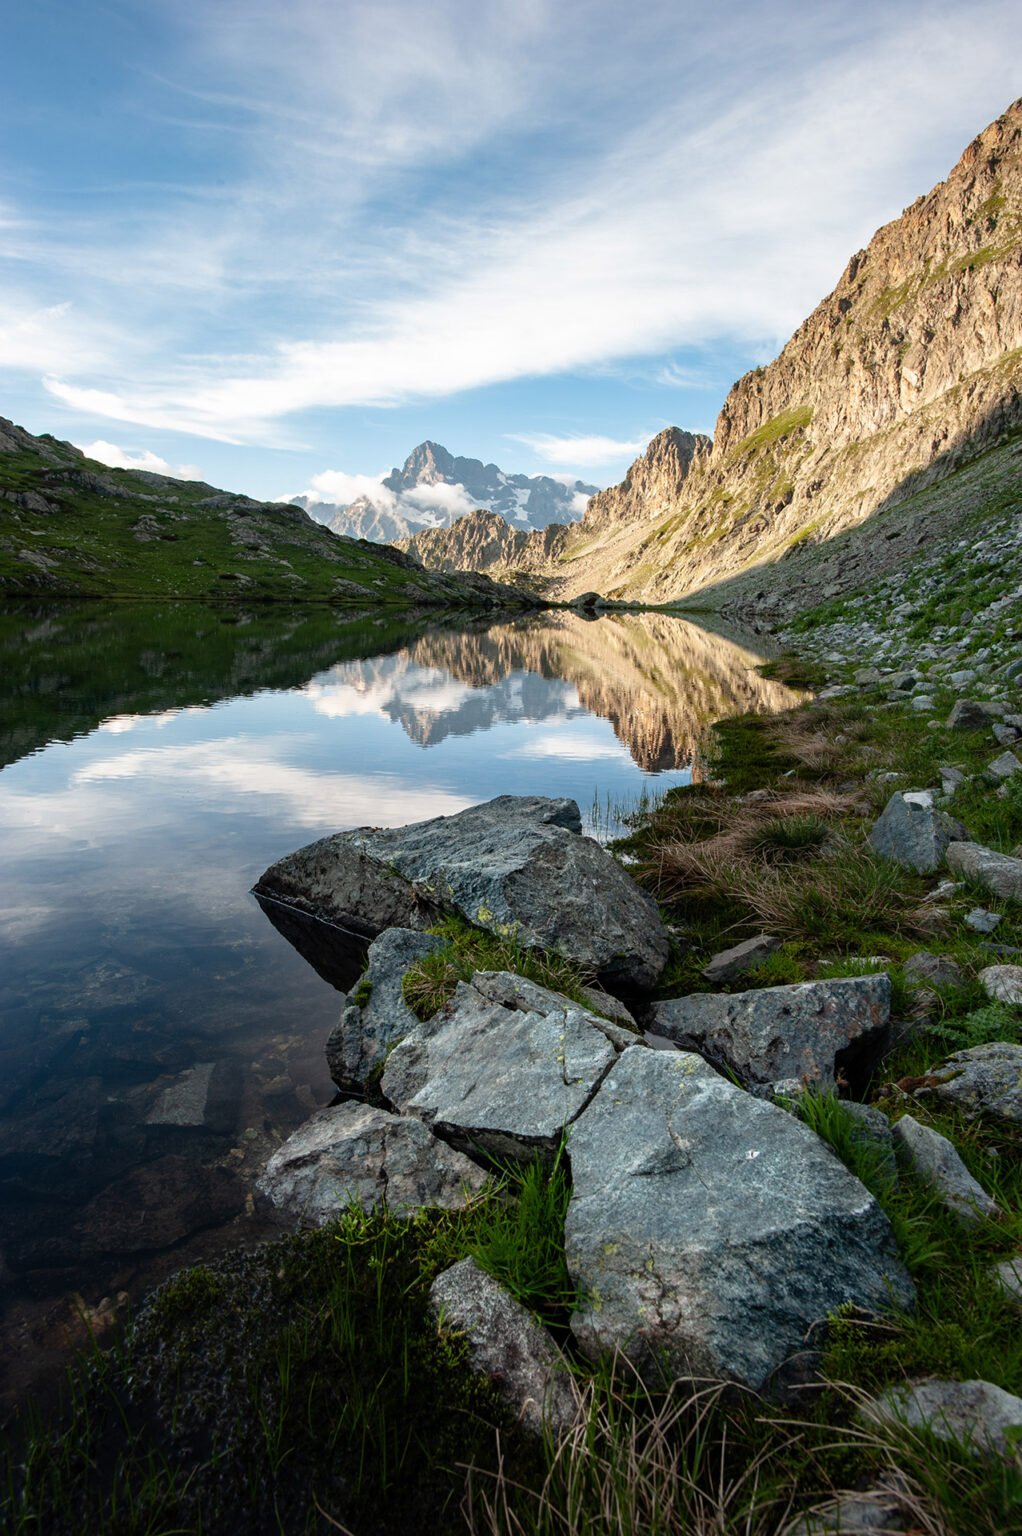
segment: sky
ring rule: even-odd
[[[269,499],[310,492],[339,501],[374,483],[425,438],[511,471],[615,483],[655,432],[670,424],[710,433],[729,386],[747,369],[770,360],[874,231],[946,175],[968,142],[1022,92],[1022,0],[892,0],[699,3],[689,0],[53,0],[3,8],[4,91],[0,94],[0,415],[71,440],[107,463],[164,469]]]

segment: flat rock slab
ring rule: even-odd
[[[914,1429],[925,1428],[941,1440],[959,1443],[977,1454],[996,1454],[1010,1458],[1022,1465],[1019,1447],[1022,1430],[1022,1399],[986,1381],[976,1380],[962,1382],[933,1379],[908,1387],[895,1387],[882,1394],[863,1410],[865,1416],[879,1422]]]
[[[1003,898],[1022,901],[1022,859],[998,853],[974,842],[955,842],[948,847],[946,858],[948,867],[957,874],[974,879],[986,889]]]
[[[505,973],[477,973],[471,983],[459,983],[449,1003],[432,1019],[416,1028],[390,1054],[381,1082],[382,1093],[399,1112],[422,1120],[453,1146],[491,1158],[525,1158],[554,1152],[566,1127],[579,1115],[616,1058],[619,1043],[633,1043],[635,1037],[618,1025],[599,1018],[559,994]]]
[[[979,972],[978,978],[987,995],[992,1001],[1015,1007],[1022,1006],[1022,966],[1011,964],[997,964],[985,968]]]
[[[695,994],[658,1003],[651,1008],[651,1030],[737,1074],[748,1085],[766,1085],[798,1079],[833,1086],[837,1067],[848,1052],[879,1040],[890,1019],[890,980],[885,973],[854,978],[811,982],[725,994]]]
[[[954,1054],[933,1070],[933,1075],[943,1080],[931,1090],[942,1101],[960,1110],[972,1119],[987,1117],[1004,1120],[1017,1125],[1022,1123],[1022,1045],[994,1042],[965,1049]]]
[[[653,1385],[683,1374],[733,1380],[759,1390],[803,1360],[812,1331],[846,1301],[873,1313],[912,1303],[913,1287],[898,1259],[893,1234],[877,1202],[809,1128],[782,1110],[742,1091],[693,1054],[632,1048],[622,1053],[590,1105],[571,1129],[567,1147],[574,1185],[564,1230],[569,1271],[585,1297],[571,1324],[583,1353],[594,1359],[622,1350]]]
[[[436,1138],[421,1122],[402,1118],[362,1103],[348,1102],[319,1111],[273,1154],[257,1182],[257,1189],[271,1204],[303,1225],[323,1225],[337,1218],[348,1204],[356,1202],[367,1210],[384,1201],[394,1210],[408,1212],[428,1207],[459,1209],[480,1189],[486,1177],[478,1166]]]
[[[704,979],[714,985],[727,983],[754,969],[778,949],[781,943],[780,939],[766,934],[760,934],[729,949],[715,954],[701,973]]]
[[[968,1170],[951,1142],[935,1130],[916,1121],[912,1116],[906,1115],[896,1121],[892,1128],[895,1150],[900,1166],[911,1170],[922,1183],[932,1190],[951,1215],[963,1226],[972,1226],[983,1219],[995,1219],[1000,1213],[997,1205]]]
[[[447,947],[444,940],[437,936],[403,928],[390,928],[369,947],[367,968],[359,984],[348,994],[340,1019],[326,1042],[327,1063],[333,1080],[342,1091],[360,1093],[374,1070],[382,1066],[391,1047],[420,1023],[404,1000],[402,989],[405,973],[416,962]]]
[[[472,1369],[486,1378],[528,1433],[539,1436],[547,1429],[557,1440],[571,1429],[576,1413],[576,1398],[571,1383],[568,1364],[545,1329],[525,1307],[470,1257],[461,1261],[437,1277],[430,1289],[430,1306],[442,1333],[464,1336]]]
[[[652,988],[665,965],[670,945],[655,904],[597,842],[582,836],[580,814],[574,800],[504,796],[454,815],[393,829],[363,828],[319,840],[269,867],[254,887],[257,896],[291,905],[326,922],[371,937],[390,925],[418,929],[430,926],[439,914],[454,912],[479,927],[515,937],[523,946],[548,948],[597,975],[608,988],[640,990]]]
[[[875,852],[905,868],[921,873],[933,873],[943,864],[948,846],[952,840],[967,838],[966,830],[945,813],[935,808],[932,792],[927,790],[895,792],[872,828],[868,839]]]

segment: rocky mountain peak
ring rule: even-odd
[[[455,459],[443,445],[427,440],[413,448],[400,471],[395,467],[382,483],[389,489],[398,492],[424,484],[451,483],[458,478],[455,472]]]
[[[585,515],[586,527],[595,528],[611,523],[626,523],[655,516],[675,503],[695,462],[706,457],[712,448],[712,440],[703,434],[696,434],[674,427],[667,427],[651,440],[642,456],[633,463],[621,485],[599,493],[593,498]]]

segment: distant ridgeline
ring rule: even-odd
[[[379,604],[481,608],[520,606],[533,600],[478,575],[452,577],[429,572],[397,550],[337,536],[294,505],[260,502],[207,485],[136,470],[111,469],[85,458],[75,446],[46,435],[36,437],[0,417],[0,595],[185,597],[214,601],[324,601],[374,608]]]
[[[947,179],[876,234],[865,251],[853,255],[834,291],[809,315],[775,361],[742,377],[725,400],[713,440],[671,428],[657,436],[620,485],[593,497],[580,524],[531,534],[500,528],[492,515],[471,514],[448,530],[420,534],[406,545],[431,568],[530,571],[547,576],[550,594],[569,597],[593,588],[611,597],[667,602],[697,593],[713,604],[759,600],[781,614],[801,601],[793,578],[816,584],[815,597],[833,595],[817,578],[824,567],[835,590],[875,573],[953,521],[953,508],[933,490],[982,454],[992,452],[990,494],[1018,479],[1011,441],[1022,427],[1022,102],[1017,102],[971,144]],[[839,544],[841,557],[824,566],[820,549],[853,528]]]
[[[393,469],[372,495],[363,495],[347,505],[323,504],[302,496],[293,500],[338,534],[389,542],[403,541],[422,529],[444,529],[469,511],[496,514],[501,524],[528,531],[578,519],[596,488],[579,480],[568,482],[548,476],[508,475],[494,464],[483,464],[480,460],[454,456],[440,445],[426,440],[412,451],[401,470]]]

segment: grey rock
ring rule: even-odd
[[[521,1158],[554,1151],[564,1130],[581,1112],[616,1057],[615,1037],[634,1044],[634,1036],[556,993],[504,973],[477,973],[471,983],[459,983],[450,1002],[430,1021],[408,1034],[390,1055],[381,1082],[383,1094],[396,1108],[431,1125],[440,1136],[461,1149],[498,1158]]]
[[[1003,1260],[994,1267],[993,1276],[998,1287],[1006,1297],[1020,1307],[1022,1307],[1022,1256]]]
[[[185,1072],[173,1083],[163,1090],[146,1117],[146,1123],[153,1125],[201,1126],[205,1124],[210,1086],[215,1067],[215,1063],[200,1063]]]
[[[989,705],[979,700],[957,700],[946,722],[946,727],[954,729],[977,729],[988,725],[993,717]]]
[[[921,1182],[934,1191],[941,1203],[962,1225],[974,1225],[978,1220],[995,1218],[999,1213],[997,1205],[971,1175],[951,1142],[931,1128],[906,1115],[896,1121],[892,1129],[896,1153],[900,1165],[911,1170]]]
[[[934,1075],[946,1079],[932,1090],[940,1100],[955,1107],[971,1118],[991,1117],[1022,1125],[1022,1046],[1003,1042],[994,1042],[968,1048],[954,1054],[933,1070]]]
[[[882,674],[877,668],[863,668],[855,672],[854,677],[855,683],[860,686],[867,686],[879,683],[882,679]]]
[[[1001,854],[974,842],[955,842],[948,847],[947,864],[955,873],[974,879],[991,892],[1004,898],[1022,901],[1022,859]]]
[[[1009,747],[1019,740],[1020,731],[1014,726],[1008,723],[1003,724],[997,724],[992,727],[992,733],[996,741],[1002,746]]]
[[[904,965],[904,975],[911,984],[919,986],[951,986],[961,984],[965,977],[960,965],[950,957],[936,954],[923,950],[915,953],[908,958]]]
[[[988,997],[993,1001],[1016,1007],[1022,1006],[1022,966],[1010,964],[997,964],[985,968],[979,972],[978,978]]]
[[[848,1495],[829,1501],[784,1529],[785,1536],[889,1536],[894,1536],[909,1529],[912,1522],[903,1502],[891,1491],[881,1488]]]
[[[982,908],[973,908],[964,918],[965,924],[976,932],[987,934],[992,933],[1001,921],[1001,915]]]
[[[395,1211],[411,1211],[426,1207],[459,1208],[485,1183],[485,1175],[473,1162],[438,1139],[417,1120],[405,1119],[368,1105],[351,1101],[319,1111],[273,1154],[257,1182],[257,1189],[271,1204],[304,1225],[322,1225],[336,1218],[352,1200],[366,1209],[384,1201]]]
[[[725,951],[715,954],[700,974],[712,984],[726,983],[754,969],[779,948],[782,940],[765,934],[760,934]]]
[[[612,995],[597,988],[589,987],[581,987],[580,992],[590,1010],[617,1023],[632,1033],[638,1033],[639,1027],[633,1015],[623,1002]]]
[[[943,765],[939,769],[943,794],[951,798],[959,787],[967,781],[967,775],[961,770],[956,767],[948,765]]]
[[[949,843],[955,838],[968,838],[965,829],[943,812],[935,808],[931,790],[895,792],[869,833],[869,842],[876,852],[906,868],[922,873],[932,873],[942,865]]]
[[[892,1184],[897,1184],[898,1172],[892,1127],[888,1117],[876,1107],[852,1100],[844,1100],[843,1105],[846,1114],[855,1122],[852,1132],[852,1140],[871,1146],[879,1153],[878,1168]]]
[[[1003,675],[1006,681],[1013,681],[1022,678],[1022,659],[1018,659],[1010,663],[1004,668]]]
[[[951,685],[957,689],[967,687],[976,681],[978,674],[972,669],[966,668],[957,670],[949,674],[948,680]]]
[[[873,1312],[912,1302],[913,1288],[898,1259],[888,1220],[870,1195],[808,1128],[783,1110],[743,1092],[691,1053],[647,1051],[635,1046],[622,1054],[588,1108],[573,1126],[567,1146],[574,1187],[564,1230],[568,1267],[584,1298],[571,1322],[582,1352],[595,1360],[620,1348],[652,1383],[686,1374],[734,1380],[759,1390],[776,1375],[799,1368],[814,1328],[846,1301]]]
[[[958,1443],[979,1454],[995,1453],[1022,1463],[1019,1450],[1019,1432],[1022,1428],[1022,1400],[991,1383],[977,1380],[963,1382],[932,1379],[914,1385],[890,1388],[864,1409],[865,1416],[881,1423],[916,1429],[925,1428],[941,1440]]]
[[[524,1306],[470,1257],[461,1261],[438,1276],[430,1288],[430,1307],[443,1335],[464,1335],[471,1369],[487,1379],[526,1431],[539,1437],[547,1428],[556,1441],[568,1433],[576,1416],[576,1400],[567,1363],[544,1328]]]
[[[415,962],[445,948],[445,942],[437,936],[403,928],[392,928],[385,931],[368,949],[368,965],[361,982],[349,995],[339,1021],[327,1040],[326,1051],[328,1067],[336,1086],[347,1092],[362,1092],[370,1074],[384,1062],[390,1049],[420,1022],[403,999],[402,986],[404,975]],[[359,994],[368,994],[361,1004],[353,1000]]]
[[[885,973],[853,978],[810,982],[728,994],[696,994],[653,1004],[650,1023],[652,1031],[729,1068],[746,1083],[767,1084],[793,1078],[830,1085],[836,1081],[836,1069],[851,1048],[862,1049],[872,1040],[878,1045],[890,1018],[890,979]]]
[[[441,913],[456,913],[482,928],[514,936],[524,947],[547,947],[598,976],[609,989],[651,988],[667,961],[668,939],[655,904],[597,842],[580,835],[581,818],[575,801],[503,796],[454,815],[393,829],[363,828],[319,840],[271,866],[258,880],[255,893],[371,938],[390,925],[424,929]]]
[[[1006,751],[987,765],[987,772],[1002,781],[1012,777],[1016,774],[1022,772],[1022,763],[1012,751]]]

